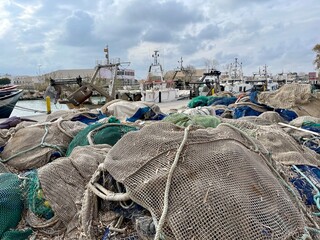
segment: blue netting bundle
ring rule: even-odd
[[[301,127],[304,129],[312,131],[318,133],[320,133],[320,124],[318,123],[307,121],[305,123],[304,121]]]
[[[221,116],[225,111],[225,109],[217,109],[216,108],[215,113],[217,116]]]
[[[160,113],[156,113],[151,109],[153,108],[147,107],[142,107],[137,110],[134,115],[126,119],[126,121],[130,122],[134,122],[138,120],[162,120],[167,115]]]
[[[258,91],[251,91],[249,95],[249,98],[252,103],[259,105],[260,105],[262,104],[258,103]]]
[[[227,106],[236,102],[237,98],[235,97],[211,97],[213,98],[209,98],[207,104],[208,106],[215,105],[223,105]]]
[[[101,119],[106,118],[106,115],[105,115],[100,112],[97,114],[93,113],[79,114],[79,115],[72,118],[71,120],[74,121],[79,121],[88,125],[97,121]]]
[[[295,173],[296,173],[295,176],[290,179],[290,181],[298,191],[300,195],[304,201],[306,205],[310,206],[311,205],[316,205],[314,201],[314,198],[315,192],[313,188],[310,183],[308,183],[306,179],[293,168],[290,169]],[[304,175],[313,181],[314,185],[319,186],[320,182],[320,169],[317,167],[305,165],[298,165],[300,166],[296,166]]]
[[[304,146],[305,146],[319,154],[320,154],[320,147],[318,143],[319,142],[311,141],[313,140],[309,140],[305,142],[304,141]]]
[[[233,118],[236,119],[246,116],[258,116],[263,113],[258,111],[257,111],[248,106],[240,106],[236,108],[235,107],[233,114]]]
[[[286,109],[275,109],[276,112],[279,113],[280,116],[284,119],[289,122],[293,120],[299,116],[294,111]]]

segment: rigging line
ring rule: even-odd
[[[15,107],[20,110],[28,111],[33,112],[46,113],[46,111],[42,110],[40,110],[29,108],[24,107],[16,105]]]

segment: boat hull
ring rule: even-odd
[[[17,102],[21,96],[23,92],[23,90],[18,90],[15,92],[11,92],[10,94],[3,96],[0,97],[0,118],[9,118]]]

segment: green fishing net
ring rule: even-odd
[[[192,124],[192,125],[196,125],[201,126],[206,128],[209,127],[215,128],[216,127],[221,123],[220,119],[214,116],[208,115],[189,115],[182,113],[174,113],[164,118],[163,121],[172,123],[181,127],[186,127]]]
[[[95,123],[88,126],[77,134],[73,139],[69,145],[67,151],[66,156],[69,156],[74,148],[78,146],[83,146],[90,145],[89,140],[90,140],[95,144],[108,144],[112,146],[116,144],[118,140],[122,138],[123,135],[129,132],[139,130],[135,127],[126,125],[118,123]]]
[[[10,230],[6,232],[2,235],[1,240],[24,240],[29,239],[28,237],[33,233],[31,229],[26,229],[22,230]]]
[[[21,193],[20,188],[20,181],[17,175],[12,173],[0,173],[0,239],[2,239],[5,232],[16,227],[20,221],[23,209],[23,202]],[[17,237],[13,239],[18,239]]]
[[[43,192],[41,188],[37,172],[37,170],[33,170],[25,173],[24,190],[26,204],[28,208],[28,209],[38,216],[46,219],[47,220],[52,218],[54,214],[54,213],[49,203],[44,197]]]
[[[194,108],[200,106],[208,106],[208,101],[213,97],[211,96],[198,96],[194,98],[188,103],[188,107],[190,108]]]

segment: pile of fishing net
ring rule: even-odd
[[[124,125],[126,124],[121,124],[118,120],[114,118],[110,118],[108,123],[104,123],[96,122],[96,123],[89,125],[78,133],[69,144],[66,154],[68,157],[73,150],[76,146],[82,146],[100,144],[107,144],[112,146],[127,133],[131,131],[135,131],[139,129],[134,126]]]
[[[95,122],[106,117],[102,112],[95,109],[94,110],[82,109],[78,109],[74,110],[62,110],[56,111],[52,113],[46,118],[46,122],[52,122],[61,119],[73,121],[79,121],[86,124],[90,124]]]
[[[80,216],[82,205],[82,200],[85,188],[99,164],[103,162],[111,146],[102,144],[100,145],[79,147],[75,148],[69,157],[62,157],[37,169],[18,174],[20,175],[6,172],[0,173],[0,235],[1,239],[25,239],[34,232],[38,239],[76,239],[81,239],[81,228]]]
[[[188,103],[188,107],[190,108],[194,108],[200,106],[220,105],[228,105],[236,102],[237,98],[233,96],[218,96],[214,95],[216,96],[198,96],[194,98]]]
[[[123,121],[136,122],[134,121],[141,120],[159,120],[163,119],[165,115],[160,110],[159,106],[153,103],[145,102],[131,102],[123,100],[118,99],[107,103],[101,108],[102,113],[106,114],[108,116],[114,116],[119,119]]]
[[[53,160],[59,157],[64,156],[69,144],[75,135],[87,125],[78,121],[74,122],[73,121],[59,120],[59,121],[34,124],[14,130],[16,131],[11,135],[9,140],[7,141],[1,154],[1,162],[2,162],[11,167],[20,171],[41,167]]]
[[[319,97],[312,93],[312,88],[310,84],[286,84],[279,89],[273,92],[261,92],[258,96],[258,102],[270,106],[274,108],[283,109],[290,109],[296,112],[300,116],[304,116],[306,115],[320,118],[320,111],[319,107],[320,105],[320,101]]]
[[[289,186],[289,178],[283,177],[280,173],[289,173],[291,164],[306,164],[313,165],[318,163],[316,155],[313,151],[300,145],[278,126],[267,120],[262,119],[263,124],[242,120],[225,120],[215,128],[203,128],[192,126],[182,128],[171,123],[161,122],[145,126],[140,130],[126,134],[108,153],[105,159],[91,179],[86,194],[87,203],[83,211],[91,214],[83,226],[84,235],[89,239],[95,239],[94,208],[95,195],[104,200],[105,204],[118,203],[132,201],[148,210],[149,214],[145,214],[145,224],[141,224],[141,216],[136,218],[128,217],[118,208],[110,208],[109,212],[116,212],[118,217],[108,226],[105,234],[111,239],[126,239],[131,234],[136,234],[143,239],[204,239],[296,239],[308,236],[307,226],[318,226],[316,218],[310,217],[307,210],[302,207],[297,192]],[[114,188],[112,184],[103,184],[102,176],[111,176],[122,188]]]

